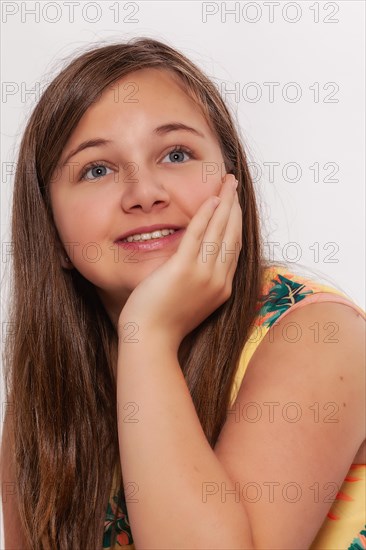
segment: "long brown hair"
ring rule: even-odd
[[[104,520],[114,466],[119,459],[115,378],[112,370],[117,358],[117,334],[92,284],[75,269],[67,271],[61,267],[59,252],[61,243],[53,219],[49,194],[49,182],[66,143],[82,116],[104,89],[132,71],[152,67],[168,70],[183,83],[187,94],[196,101],[209,124],[213,128],[222,149],[226,170],[235,174],[239,182],[238,192],[243,215],[242,245],[230,298],[183,340],[179,350],[179,361],[206,437],[213,449],[226,417],[232,383],[243,346],[248,338],[255,315],[265,265],[256,197],[245,153],[231,115],[214,84],[189,59],[166,44],[149,38],[135,38],[125,43],[102,45],[85,51],[66,66],[44,91],[29,119],[22,138],[15,177],[11,228],[13,248],[10,323],[12,330],[6,342],[6,397],[13,405],[14,455],[16,459],[16,485],[23,528],[32,548],[68,549],[73,548],[101,548]]]

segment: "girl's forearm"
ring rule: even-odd
[[[146,326],[140,326],[136,338],[120,334],[117,373],[118,435],[126,501],[136,549],[233,549],[253,549],[251,531],[246,510],[235,492],[235,486],[209,444],[204,434],[178,361],[178,351],[167,344],[167,337]]]

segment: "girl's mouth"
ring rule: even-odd
[[[146,251],[160,250],[161,249],[175,244],[177,240],[181,238],[185,230],[182,228],[166,236],[145,240],[141,240],[128,242],[120,240],[116,241],[117,245],[127,250]]]

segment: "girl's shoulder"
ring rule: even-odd
[[[289,313],[312,303],[329,302],[345,304],[355,310],[362,318],[366,319],[366,312],[351,299],[347,294],[332,286],[320,282],[304,274],[300,275],[281,265],[271,265],[264,269],[260,294],[257,303],[257,312],[253,322],[251,331],[242,351],[238,367],[232,387],[230,403],[234,403],[236,397],[249,362],[258,347],[270,329],[275,325],[282,324],[282,330],[286,330],[287,323],[283,323]]]

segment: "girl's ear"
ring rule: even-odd
[[[60,252],[60,256],[61,262],[62,267],[66,269],[70,269],[70,271],[74,267],[71,261],[65,252]]]
[[[58,255],[60,260],[61,266],[66,269],[72,270],[74,267],[63,246],[58,242],[57,243]]]

